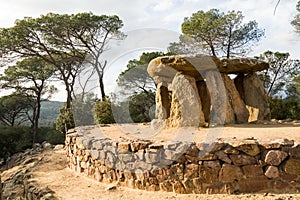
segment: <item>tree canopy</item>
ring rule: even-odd
[[[79,70],[83,66],[83,62],[91,63],[96,69],[100,77],[101,82],[103,78],[103,71],[105,67],[98,59],[101,54],[105,49],[108,41],[113,35],[119,33],[118,31],[123,25],[121,20],[116,16],[108,16],[104,15],[98,16],[91,13],[65,14],[58,14],[50,13],[37,18],[33,18],[27,17],[16,22],[14,27],[1,29],[0,34],[0,54],[1,58],[5,58],[9,61],[18,57],[39,57],[54,66],[57,70],[59,78],[64,82],[67,93],[67,108],[71,107],[72,96],[75,79],[78,74]],[[100,92],[104,91],[104,85]]]
[[[124,88],[125,92],[130,93],[134,93],[143,92],[147,93],[151,91],[155,91],[156,87],[154,82],[152,78],[148,75],[147,69],[149,62],[153,59],[160,56],[169,55],[168,53],[158,52],[145,52],[138,58],[140,59],[134,59],[129,61],[127,65],[127,67],[125,71],[121,72],[117,80],[118,85],[123,88]]]
[[[260,40],[264,34],[264,30],[258,28],[258,23],[255,21],[250,21],[247,23],[243,23],[243,16],[241,11],[230,11],[226,13],[221,12],[217,9],[212,9],[206,12],[201,10],[191,15],[193,16],[184,18],[184,21],[181,26],[183,35],[180,38],[180,43],[171,43],[170,50],[179,50],[190,49],[195,50],[203,49],[203,51],[207,52],[214,56],[224,56],[228,57],[244,55],[250,51],[252,46]],[[191,46],[187,49],[186,45]]]
[[[299,0],[296,6],[296,9],[298,13],[291,22],[291,23],[294,27],[296,31],[296,32],[300,33],[300,2]]]
[[[34,99],[33,115],[32,120],[34,136],[33,137],[33,145],[37,141],[38,133],[38,125],[40,114],[42,96],[46,94],[46,93],[51,94],[56,90],[53,86],[48,85],[47,81],[54,75],[55,69],[52,65],[47,63],[42,59],[38,57],[31,57],[18,62],[17,61],[16,65],[8,67],[5,71],[4,76],[0,76],[0,80],[3,80],[2,88],[9,88],[9,89],[13,88],[18,93],[27,95],[29,97]]]
[[[26,96],[14,93],[13,94],[1,97],[0,100],[0,124],[7,126],[11,126],[20,125],[25,122],[29,120],[29,116],[34,106],[34,101],[33,99]]]
[[[285,91],[286,91],[286,87],[292,82],[293,78],[297,76],[299,74],[300,66],[300,61],[298,60],[289,59],[290,55],[289,53],[274,52],[270,51],[266,51],[263,55],[260,56],[261,59],[267,61],[270,65],[269,69],[266,70],[260,73],[260,76],[266,89],[269,96],[279,95],[280,97],[280,92]]]

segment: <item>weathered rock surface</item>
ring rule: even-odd
[[[254,73],[250,74],[249,74],[245,77],[243,82],[244,92],[245,99],[244,100],[250,115],[248,122],[259,120],[269,120],[270,116],[270,111],[268,98],[263,85],[261,81],[258,76]]]
[[[227,91],[227,100],[229,104],[226,111],[230,117],[230,118],[227,123],[244,123],[248,122],[249,114],[247,109],[246,108],[245,104],[241,98],[236,88],[235,87],[233,80],[231,80],[229,76],[225,74],[222,74],[223,79],[225,87]]]
[[[169,95],[168,89],[166,84],[162,83],[160,83],[157,85],[156,98],[156,118],[161,119],[167,119],[170,115],[171,102],[171,98]]]
[[[172,98],[169,121],[168,122],[171,127],[178,127],[176,126],[183,127],[195,126],[197,127],[203,125],[205,122],[204,115],[202,111],[202,106],[200,98],[198,92],[195,79],[187,75],[184,75],[180,73],[177,73],[172,83]]]
[[[269,119],[270,113],[268,98],[261,82],[255,72],[263,70],[268,68],[268,63],[256,59],[246,58],[239,58],[219,59],[215,57],[204,55],[179,55],[175,56],[165,56],[154,59],[149,63],[147,71],[157,84],[156,101],[156,116],[157,120],[153,122],[153,128],[164,126],[164,122],[167,118],[167,126],[175,127],[186,126],[179,121],[191,121],[191,118],[198,115],[200,116],[200,125],[216,125],[242,123]],[[181,98],[192,98],[194,95],[195,99],[191,106],[196,105],[195,111],[188,110],[191,114],[188,119],[186,115],[183,116],[179,110],[184,111],[179,106],[182,101],[189,102],[185,100],[181,100]],[[186,88],[188,94],[191,91],[188,85],[192,85],[193,91],[193,95],[187,95],[183,93]],[[239,74],[234,81],[227,74]],[[184,79],[178,78],[180,74]],[[202,115],[204,115],[204,120],[202,120]],[[197,106],[194,102],[198,101]],[[181,81],[187,79],[190,81]]]
[[[53,191],[47,187],[43,187],[38,184],[32,177],[32,173],[36,167],[42,159],[41,154],[43,150],[47,151],[52,149],[52,145],[48,143],[42,144],[44,145],[36,144],[36,149],[29,149],[22,153],[18,153],[12,156],[11,159],[7,165],[8,169],[12,171],[9,177],[1,180],[1,173],[0,176],[0,199],[6,199],[10,200],[19,199],[28,199],[37,200],[41,199],[46,200],[56,200],[58,199]],[[5,176],[9,176],[6,173]]]
[[[225,124],[226,116],[227,116],[226,111],[226,98],[227,100],[226,93],[226,89],[222,80],[222,76],[219,72],[215,70],[212,70],[205,73],[206,83],[210,96],[211,107],[210,114],[210,123],[213,124]]]
[[[264,160],[267,164],[271,165],[276,166],[280,165],[282,162],[288,155],[286,152],[277,150],[270,150],[266,155]]]
[[[218,69],[219,72],[228,74],[249,73],[263,70],[269,67],[268,63],[252,58],[241,58],[219,59],[215,57],[204,55],[178,55],[174,56],[165,56],[154,59],[150,62],[147,70],[150,76],[153,77],[155,82],[157,83],[165,81],[170,83],[177,72],[184,72],[184,74],[192,76],[197,80],[202,80],[201,72],[214,69]]]

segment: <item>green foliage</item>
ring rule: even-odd
[[[2,87],[4,88],[15,89],[19,93],[25,94],[35,99],[35,103],[33,111],[32,123],[34,131],[33,136],[34,144],[38,136],[38,131],[40,112],[42,97],[44,95],[47,93],[50,95],[55,91],[54,87],[47,84],[48,80],[54,75],[55,69],[53,65],[50,65],[42,59],[38,57],[31,57],[18,62],[13,66],[8,67],[5,71],[5,75],[0,77],[0,80],[4,81]]]
[[[142,122],[149,122],[154,118],[155,106],[155,93],[153,92],[141,92],[136,94],[135,94],[130,97],[129,105],[129,109],[130,115],[134,123],[135,122],[137,123]]]
[[[116,16],[108,16],[104,15],[98,16],[91,13],[65,14],[58,14],[50,13],[37,18],[28,17],[17,21],[13,27],[0,29],[0,56],[9,61],[15,61],[19,58],[28,58],[37,57],[54,66],[58,73],[58,78],[65,84],[67,95],[66,107],[71,109],[71,104],[73,89],[76,77],[79,71],[82,67],[82,62],[85,61],[91,64],[100,64],[94,66],[102,82],[105,65],[101,65],[98,58],[104,50],[109,39],[113,39],[115,35],[119,35],[119,30],[123,25],[122,21]],[[104,90],[103,84],[100,91]],[[90,59],[86,59],[88,55]]]
[[[178,53],[185,52],[186,49],[191,49],[193,50],[202,49],[214,56],[226,56],[228,59],[230,56],[243,55],[250,51],[252,46],[259,41],[264,34],[263,30],[259,29],[256,21],[251,21],[247,23],[242,23],[244,17],[240,11],[230,11],[226,13],[220,11],[216,9],[212,9],[206,12],[200,10],[200,11],[193,13],[191,17],[186,17],[182,25],[182,32],[184,35],[180,37],[180,43],[171,43],[169,50],[175,50],[180,52],[171,52],[174,53]]]
[[[28,127],[25,127],[16,126],[12,127],[0,127],[0,159],[2,158],[7,159],[7,158],[15,153],[19,152],[32,147],[32,128]],[[38,141],[36,142],[42,143],[40,142],[46,141],[52,144],[64,144],[65,139],[65,135],[50,128],[49,128],[44,127],[39,129],[40,136]]]
[[[53,128],[46,127],[43,127],[39,128],[39,130],[40,135],[39,140],[38,142],[41,143],[45,141],[49,142],[49,143],[54,145],[59,144],[64,144],[65,140],[65,134],[53,129]]]
[[[141,92],[145,92],[154,91],[156,87],[154,82],[152,78],[148,75],[147,69],[148,65],[151,60],[160,56],[163,56],[170,55],[170,53],[156,52],[144,52],[137,61],[137,59],[130,60],[127,65],[127,69],[120,74],[117,81],[118,85],[124,89],[122,93],[129,93],[129,94]]]
[[[280,120],[283,119],[300,119],[300,98],[297,99],[293,98],[287,98],[283,99],[280,97],[275,97],[270,99],[271,117],[272,118]]]
[[[73,114],[72,108],[67,108],[65,103],[61,108],[56,123],[56,130],[60,132],[65,134],[67,131],[68,130],[75,127],[75,124]]]
[[[105,100],[96,102],[94,109],[94,119],[97,124],[108,124],[115,123],[115,122],[112,110],[112,103],[110,99],[109,98],[105,98]]]
[[[286,87],[290,84],[294,77],[298,75],[300,68],[300,62],[299,60],[295,60],[289,59],[290,54],[288,53],[283,53],[277,52],[267,51],[262,55],[259,58],[269,63],[270,65],[269,69],[259,73],[259,75],[266,89],[269,96],[274,96],[279,94],[280,92],[285,91],[286,93]]]
[[[294,27],[296,31],[296,32],[300,33],[300,2],[299,0],[296,6],[296,9],[298,13],[297,14],[291,22],[291,23]]]
[[[1,97],[0,100],[0,124],[7,126],[22,125],[20,124],[25,123],[29,121],[29,116],[32,111],[33,107],[35,103],[34,99],[31,98],[20,94],[13,93],[13,94],[6,96]]]
[[[28,132],[30,132],[31,131],[27,128],[17,127],[6,127],[0,129],[0,157],[5,159],[12,155],[13,154],[23,149],[23,148],[27,148],[29,146],[26,146],[26,140],[24,141]],[[22,144],[21,142],[22,140]]]

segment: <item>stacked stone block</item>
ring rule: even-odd
[[[106,138],[94,138],[79,132],[74,131],[67,134],[66,141],[67,151],[68,167],[73,170],[101,182],[114,183],[132,188],[151,191],[163,191],[179,193],[223,193],[227,194],[240,193],[267,192],[300,192],[300,144],[291,140],[262,141],[258,141],[254,139],[240,140],[220,140],[212,144],[199,143],[175,142],[164,143],[160,142],[143,141],[139,140],[135,141],[131,141],[120,139],[116,141]]]

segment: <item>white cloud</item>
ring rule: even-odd
[[[153,11],[165,11],[171,9],[174,4],[173,4],[172,0],[162,0],[160,1],[156,4],[153,6]]]

